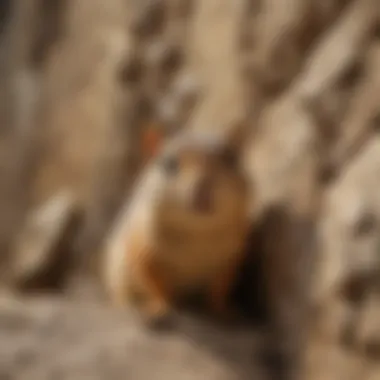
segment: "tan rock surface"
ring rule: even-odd
[[[131,378],[150,378],[161,370],[165,377],[225,379],[262,377],[256,357],[256,344],[288,353],[286,363],[301,364],[300,353],[306,353],[307,367],[302,379],[377,379],[380,375],[377,364],[378,328],[376,321],[380,302],[378,296],[380,198],[379,79],[379,34],[380,8],[378,0],[238,0],[62,0],[54,2],[14,0],[14,13],[3,14],[0,42],[0,252],[0,283],[10,271],[10,250],[31,215],[64,189],[70,189],[79,206],[79,220],[68,242],[74,262],[72,268],[63,270],[67,285],[66,293],[44,300],[24,299],[18,312],[0,307],[0,341],[5,342],[6,354],[0,366],[6,376],[15,379],[61,377],[122,378],[129,369]],[[270,339],[263,341],[251,330],[221,332],[194,322],[192,331],[156,338],[134,327],[134,323],[96,303],[86,306],[62,298],[76,292],[89,300],[94,287],[84,284],[89,267],[98,265],[98,252],[119,207],[123,203],[147,153],[142,148],[147,127],[165,136],[182,127],[223,130],[243,122],[247,127],[245,162],[252,184],[252,219],[257,242],[249,243],[244,294],[252,304],[254,290],[262,295],[269,312]],[[39,256],[50,235],[46,232],[36,250],[26,237],[18,246],[20,256],[41,267],[59,251]],[[194,346],[187,337],[200,327],[196,340],[206,337],[204,342]],[[255,265],[261,261],[257,277],[248,264]],[[120,344],[132,355],[126,362]],[[46,231],[60,224],[58,217]],[[66,338],[78,335],[78,340],[67,342]],[[220,355],[226,348],[235,354]],[[109,353],[101,352],[106,341]]]

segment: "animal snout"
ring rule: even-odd
[[[211,176],[207,176],[202,178],[199,182],[194,190],[193,197],[193,206],[197,211],[204,212],[211,212],[213,208],[213,182]]]

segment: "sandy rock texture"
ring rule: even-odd
[[[60,0],[0,0],[0,286],[5,298],[0,302],[0,375],[7,379],[90,378],[133,378],[235,379],[276,377],[308,379],[379,379],[380,325],[380,135],[380,2],[376,0]],[[159,336],[143,328],[130,314],[111,311],[97,295],[97,274],[101,244],[149,154],[146,140],[150,133],[165,138],[181,128],[224,131],[244,124],[247,133],[242,158],[252,184],[252,240],[247,242],[247,257],[233,296],[249,310],[265,309],[265,335],[258,326],[227,329],[185,316],[178,316],[179,327]],[[282,358],[263,363],[260,352],[268,350]],[[49,293],[44,297],[32,296],[32,289]],[[11,296],[22,290],[23,297]]]
[[[139,322],[126,313],[116,313],[91,302],[71,302],[59,301],[45,297],[39,297],[32,300],[2,301],[0,336],[2,342],[8,342],[1,345],[1,376],[12,379],[50,379],[58,377],[64,379],[83,378],[104,379],[108,377],[117,378],[147,379],[153,376],[157,378],[210,379],[249,379],[253,375],[259,378],[264,378],[258,362],[254,359],[261,337],[253,331],[249,334],[243,330],[233,332],[221,330],[206,322],[200,322],[184,317],[178,320],[178,327],[175,333],[159,334],[142,329]]]

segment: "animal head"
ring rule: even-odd
[[[231,223],[238,214],[240,216],[247,212],[248,184],[241,168],[240,161],[241,146],[243,135],[240,130],[235,129],[227,135],[222,136],[214,132],[190,131],[181,133],[168,142],[157,155],[155,161],[155,167],[161,179],[160,205],[161,215],[167,220],[176,223],[193,223],[198,226],[213,225],[217,223]]]

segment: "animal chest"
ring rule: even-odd
[[[178,228],[159,230],[156,236],[157,246],[157,251],[153,260],[165,278],[180,291],[189,291],[203,286],[212,280],[231,263],[242,248],[242,236],[234,229],[225,229],[214,231],[198,231],[195,235],[191,231],[181,230],[179,225]]]

